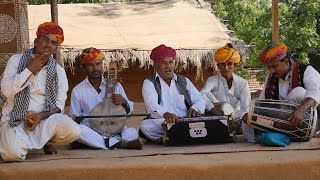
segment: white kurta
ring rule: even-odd
[[[244,114],[248,112],[251,99],[250,91],[249,88],[248,83],[246,80],[235,74],[233,74],[233,80],[231,88],[229,90],[228,85],[226,80],[219,72],[218,74],[213,76],[209,77],[204,86],[200,92],[203,97],[206,101],[206,110],[210,111],[214,106],[213,104],[219,102],[226,102],[230,104],[234,109],[235,112],[234,117],[237,119],[241,119]],[[209,98],[207,95],[208,91],[212,94],[213,98]]]
[[[319,104],[320,100],[320,82],[319,84],[320,75],[318,71],[316,70],[311,66],[307,66],[306,70],[305,70],[303,78],[304,88],[305,89],[307,93],[305,96],[305,98],[309,97],[313,99]],[[285,79],[286,80],[284,80],[280,78],[278,82],[279,88],[279,99],[282,100],[286,100],[289,93],[289,82],[290,84],[289,76],[290,72],[289,72]],[[264,84],[264,88],[259,97],[259,99],[265,99],[265,93],[266,85],[268,78],[267,78]]]
[[[176,83],[177,78],[176,73],[171,81],[170,87],[156,72],[156,77],[159,77],[161,88],[161,101],[158,105],[158,95],[155,89],[154,85],[150,80],[146,79],[143,84],[142,93],[144,99],[144,103],[147,111],[147,113],[152,113],[157,112],[161,116],[167,112],[172,113],[179,117],[187,117],[187,108],[185,104],[185,100],[183,95],[179,91],[177,88]],[[147,119],[142,121],[140,129],[148,138],[152,140],[156,140],[163,137],[163,130],[162,125],[164,121],[164,117],[160,119]],[[191,109],[192,108],[196,110],[203,115],[205,108],[205,102],[200,93],[187,77],[187,84],[186,88],[189,92],[192,103]]]
[[[71,101],[69,115],[78,116],[88,116],[93,108],[104,100],[105,96],[106,88],[106,82],[104,78],[102,82],[99,88],[100,88],[101,92],[99,94],[96,90],[89,82],[88,78],[86,78],[76,86],[73,88],[71,96]],[[103,137],[96,132],[90,128],[90,125],[88,119],[84,119],[80,124],[81,132],[80,137],[78,141],[89,146],[96,148],[107,149],[104,140],[105,137]],[[127,128],[125,127],[120,136],[111,137],[109,141],[110,146],[117,143],[121,140],[130,141],[138,139],[138,133],[136,129],[132,128]],[[133,111],[133,102],[129,100],[121,84],[117,83],[115,90],[115,94],[119,94],[124,97],[127,101],[130,107],[130,113],[134,112]]]
[[[28,86],[30,87],[30,99],[28,111],[36,113],[41,112],[45,108],[47,99],[45,90],[46,82],[47,66],[45,66],[34,76],[27,68],[19,74],[17,74],[18,65],[22,54],[18,54],[12,56],[9,60],[5,69],[1,83],[1,88],[2,92],[7,99],[2,109],[1,126],[0,132],[1,130],[0,152],[3,159],[12,160],[22,160],[25,158],[28,149],[41,149],[49,140],[56,142],[60,137],[59,143],[67,144],[77,139],[80,132],[79,128],[75,122],[66,115],[57,113],[51,116],[45,120],[41,121],[34,131],[28,131],[23,129],[23,123],[13,129],[9,127],[10,114],[13,108],[15,95]],[[67,97],[68,83],[65,71],[61,66],[57,64],[58,86],[58,90],[56,102],[57,107],[63,111]],[[52,139],[53,136],[56,140],[53,139]]]
[[[208,78],[204,86],[200,92],[206,102],[206,110],[209,111],[214,107],[214,103],[222,102],[226,102],[230,104],[233,108],[235,113],[234,112],[234,117],[236,120],[240,120],[244,114],[248,113],[251,99],[251,96],[248,84],[246,80],[235,74],[233,74],[233,79],[231,88],[229,89],[226,79],[219,73],[215,75]],[[254,142],[255,141],[253,136],[251,136],[253,130],[246,125],[248,124],[242,123],[241,127],[244,135],[246,139],[250,142]]]

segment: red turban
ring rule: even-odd
[[[277,61],[278,61],[286,57],[287,53],[287,48],[286,46],[282,44],[272,43],[265,48],[260,55],[260,59],[261,63],[266,64],[270,62]]]
[[[165,58],[170,57],[174,59],[176,58],[176,52],[173,48],[165,46],[166,45],[161,44],[160,46],[155,47],[152,51],[150,55],[150,60],[151,58],[154,62],[154,64],[158,64],[165,59]]]
[[[63,29],[57,24],[53,22],[46,22],[44,23],[39,25],[36,33],[38,37],[50,34],[56,36],[57,38],[57,42],[59,46],[64,40]]]
[[[89,48],[84,49],[80,55],[79,59],[80,63],[80,64],[84,64],[89,62],[98,61],[103,61],[105,57],[103,53],[98,49],[91,47]]]

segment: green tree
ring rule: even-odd
[[[272,18],[271,6],[272,8],[271,0],[211,0],[212,7],[218,17],[224,20],[228,20],[228,28],[234,31],[234,35],[238,38],[244,40],[249,45],[251,45],[251,50],[248,55],[246,63],[247,67],[262,67],[258,59],[260,53],[264,47],[272,41]],[[280,42],[286,44],[293,54],[294,52],[297,56],[299,61],[305,63],[309,61],[308,54],[320,51],[315,51],[320,48],[319,29],[320,29],[319,20],[320,15],[319,11],[320,7],[320,0],[279,0],[279,12],[280,34]]]

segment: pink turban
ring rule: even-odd
[[[161,44],[160,46],[155,47],[152,51],[150,55],[150,60],[151,58],[154,62],[154,64],[158,64],[165,59],[165,58],[170,57],[174,59],[176,58],[176,52],[173,48],[165,46],[166,45]]]
[[[56,36],[57,38],[57,42],[59,46],[64,40],[64,37],[63,30],[59,25],[53,22],[46,22],[44,23],[39,25],[36,33],[38,37],[50,34]]]

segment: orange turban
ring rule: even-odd
[[[158,64],[165,59],[165,58],[170,57],[174,59],[176,58],[176,53],[175,49],[172,48],[164,45],[162,44],[158,46],[153,49],[150,55],[150,60],[151,58],[154,62],[154,64]]]
[[[216,63],[223,63],[227,61],[235,63],[239,63],[240,59],[240,57],[239,53],[236,49],[228,47],[223,47],[216,50],[215,54],[214,59]]]
[[[80,63],[80,64],[84,64],[89,62],[98,61],[103,61],[105,57],[103,53],[98,49],[91,47],[89,48],[84,49],[80,55],[79,59]]]
[[[63,29],[57,24],[53,22],[46,22],[44,23],[39,25],[36,33],[38,37],[50,34],[56,36],[57,38],[57,42],[59,46],[64,40]]]
[[[277,61],[278,61],[286,57],[287,53],[287,47],[284,45],[282,44],[272,43],[266,47],[262,52],[260,55],[260,59],[261,63],[266,64],[270,62]]]

